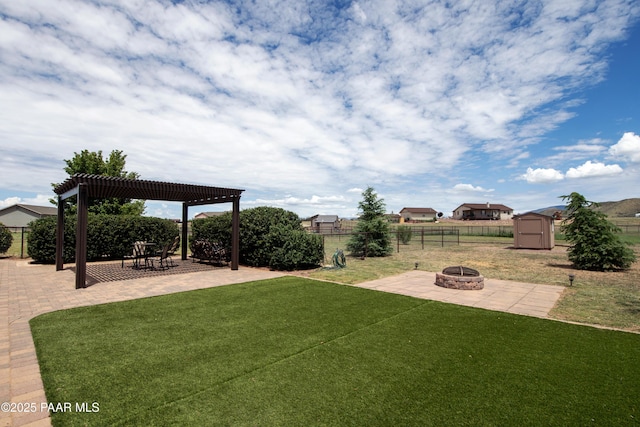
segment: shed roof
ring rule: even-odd
[[[95,198],[107,198],[111,197],[150,200],[157,200],[183,202],[190,206],[230,202],[235,198],[239,197],[244,190],[188,184],[122,178],[88,174],[75,174],[54,188],[54,192],[63,198],[76,194],[78,185],[87,183],[87,196]]]
[[[546,218],[555,219],[553,215],[544,214],[542,213],[536,212],[530,211],[532,212],[528,212],[521,214],[515,215],[512,217],[514,220],[522,217],[531,216],[538,216]]]

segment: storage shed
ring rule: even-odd
[[[513,216],[514,226],[514,247],[520,249],[552,249],[555,245],[555,237],[554,218],[551,216],[532,212]]]

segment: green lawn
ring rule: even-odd
[[[400,425],[630,425],[640,421],[640,335],[586,327],[435,302],[295,277],[277,279],[48,313],[30,321],[49,402],[97,402],[100,412],[84,413],[52,413],[53,425],[147,425],[287,425],[383,426]]]

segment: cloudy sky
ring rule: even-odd
[[[121,149],[127,156],[127,170],[138,172],[143,179],[243,188],[242,208],[264,205],[283,207],[304,216],[319,213],[355,217],[362,190],[371,185],[385,200],[389,212],[408,207],[431,207],[448,215],[463,202],[506,204],[519,212],[562,203],[560,196],[576,190],[595,202],[640,197],[640,9],[638,0],[370,1],[312,1],[294,0],[224,1],[186,0],[0,0],[0,208],[16,203],[46,204],[52,195],[51,183],[65,180],[64,161],[84,149],[107,153]],[[180,217],[180,205],[147,202],[147,215]],[[219,204],[203,210],[223,210],[231,207]]]

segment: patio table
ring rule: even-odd
[[[144,242],[143,247],[144,245],[144,254],[143,254],[145,266],[144,268],[152,268],[153,270],[153,264],[152,261],[150,266],[149,264],[149,257],[153,257],[155,254],[155,247],[158,245],[154,242]]]

